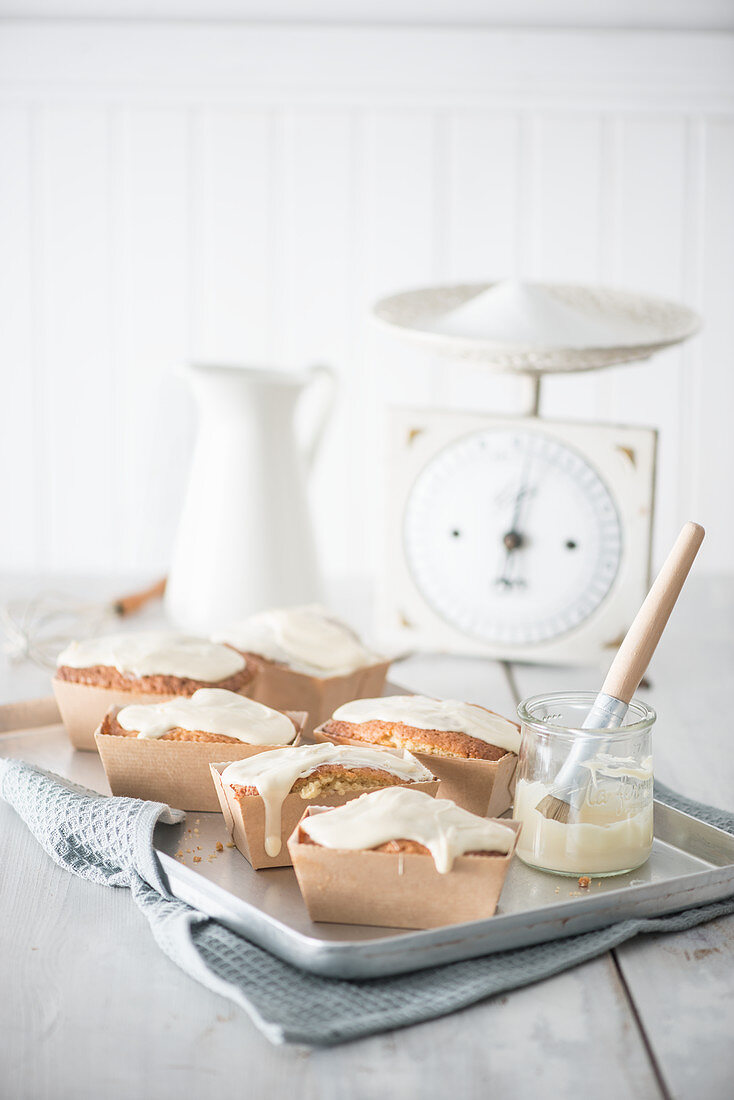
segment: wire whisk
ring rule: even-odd
[[[4,636],[2,651],[14,662],[29,660],[42,668],[53,669],[59,653],[70,641],[93,636],[113,627],[116,622],[136,612],[153,599],[161,598],[165,589],[165,578],[142,590],[109,602],[85,602],[63,593],[48,592],[25,600],[14,600],[0,607],[0,622]]]

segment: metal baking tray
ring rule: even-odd
[[[154,842],[172,893],[293,965],[319,975],[346,978],[367,978],[401,973],[591,931],[627,918],[659,915],[734,895],[734,836],[656,802],[653,853],[645,865],[629,875],[595,880],[583,891],[575,880],[534,871],[515,858],[510,868],[495,917],[424,932],[310,922],[291,868],[254,871],[235,848],[217,854],[215,844],[229,839],[220,814],[189,815],[189,821],[178,827],[158,826]],[[178,850],[183,850],[185,863],[174,857]],[[191,862],[195,854],[202,863]]]
[[[346,978],[368,978],[402,973],[594,930],[628,918],[660,915],[734,895],[734,836],[656,802],[653,852],[645,866],[625,876],[593,880],[589,889],[580,889],[575,878],[565,878],[532,870],[516,859],[510,868],[496,916],[489,919],[427,931],[418,931],[310,922],[291,868],[254,871],[236,849],[226,847],[229,837],[221,814],[190,813],[180,826],[157,826],[154,844],[171,893],[293,965],[319,975]],[[73,751],[50,701],[44,699],[36,704],[0,707],[0,754],[27,759],[104,793],[109,790],[97,755]]]

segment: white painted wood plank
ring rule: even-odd
[[[686,129],[683,119],[667,120],[652,116],[642,119],[626,119],[622,125],[618,153],[621,159],[617,169],[617,221],[610,265],[614,284],[679,299],[683,291],[686,259],[684,252],[686,221]],[[646,363],[619,368],[602,384],[614,390],[603,389],[607,419],[649,425],[660,428],[658,477],[653,557],[659,565],[683,520],[690,518],[683,513],[678,491],[681,475],[690,457],[680,449],[679,426],[682,395],[682,362],[680,350],[672,349]]]
[[[693,403],[688,411],[694,422],[692,452],[687,457],[695,473],[693,506],[709,529],[709,543],[706,549],[705,566],[712,572],[730,571],[732,566],[731,548],[734,543],[734,511],[730,486],[731,471],[734,467],[734,434],[731,428],[731,414],[734,407],[734,372],[731,367],[734,344],[734,311],[732,307],[732,288],[734,284],[734,212],[731,197],[734,192],[734,121],[712,122],[706,128],[704,152],[703,242],[705,262],[702,274],[702,294],[704,325],[698,357],[689,365],[696,373]]]
[[[682,275],[681,298],[704,317],[704,273],[706,254],[704,238],[706,187],[706,121],[703,116],[687,119],[686,128],[686,141],[685,222],[683,228],[684,269]],[[680,350],[681,368],[678,427],[680,446],[686,460],[681,469],[678,490],[679,507],[687,516],[698,515],[699,502],[698,491],[700,473],[697,460],[702,438],[699,401],[701,389],[699,380],[704,368],[704,352],[702,340],[698,337],[686,342]]]
[[[293,365],[322,360],[339,364],[346,359],[349,348],[348,326],[352,316],[354,238],[357,230],[354,220],[353,197],[354,188],[353,117],[348,111],[288,111],[283,118],[282,203],[279,237],[281,246],[281,292],[277,307],[283,360]]]
[[[489,1095],[503,1094],[521,1100],[537,1100],[539,1090],[553,1097],[581,1098],[588,1095],[589,1081],[594,1081],[594,1096],[611,1100],[621,1096],[651,1099],[660,1094],[609,955],[542,983],[505,995],[445,1019],[329,1051],[315,1051],[310,1055],[307,1080],[317,1096],[337,1099],[343,1095],[343,1080],[350,1080],[350,1093],[359,1098],[374,1098],[399,1088],[402,1095],[444,1099],[449,1091],[457,1096],[484,1099]]]
[[[116,175],[116,237],[119,362],[118,413],[121,432],[119,447],[119,510],[125,521],[119,546],[127,565],[166,569],[192,441],[192,410],[183,384],[175,374],[189,357],[191,341],[190,256],[189,126],[186,114],[182,110],[127,111],[118,114],[115,125]]]
[[[370,112],[365,124],[368,217],[366,249],[367,288],[370,295],[380,295],[412,285],[423,285],[439,274],[435,234],[436,192],[436,135],[434,114],[425,110]]]
[[[362,180],[357,195],[358,238],[356,248],[364,271],[357,293],[358,307],[367,311],[378,298],[406,287],[430,284],[440,276],[436,213],[439,199],[436,184],[437,128],[432,112],[397,110],[388,112],[371,111],[362,116],[358,137],[357,162],[361,166]],[[360,330],[365,342],[363,355],[359,359],[355,396],[361,416],[361,430],[353,443],[367,459],[362,464],[353,490],[367,510],[361,522],[359,560],[375,563],[378,552],[377,525],[381,520],[383,467],[382,410],[391,403],[426,403],[437,399],[445,378],[434,361],[421,350],[412,348],[365,321]]]
[[[603,279],[694,299],[705,313],[706,331],[695,353],[668,353],[648,365],[549,383],[545,411],[550,415],[591,415],[663,426],[657,555],[692,508],[716,535],[703,556],[704,569],[732,571],[727,548],[734,534],[734,508],[718,488],[719,472],[734,460],[725,411],[730,401],[730,213],[733,84],[730,43],[699,36],[684,45],[673,36],[530,33],[272,28],[129,26],[115,28],[2,28],[0,99],[19,105],[89,119],[103,103],[112,105],[109,269],[105,265],[99,193],[107,149],[93,156],[80,128],[74,141],[91,166],[77,180],[66,162],[44,211],[42,192],[23,187],[28,161],[15,157],[3,183],[28,210],[38,243],[36,275],[29,292],[35,339],[68,347],[87,301],[93,304],[73,371],[81,371],[85,339],[96,361],[80,388],[90,405],[89,423],[116,456],[110,478],[95,464],[93,480],[107,484],[122,537],[103,547],[83,534],[95,516],[83,508],[68,469],[82,450],[82,436],[61,443],[66,466],[43,459],[47,421],[33,416],[27,373],[10,401],[5,448],[32,437],[44,470],[25,491],[13,480],[12,533],[0,547],[1,564],[24,563],[31,510],[48,523],[69,525],[63,538],[39,537],[39,564],[114,569],[132,561],[159,570],[167,561],[191,440],[191,410],[182,390],[164,382],[159,364],[191,354],[278,354],[283,333],[297,358],[313,345],[308,331],[292,332],[276,323],[277,272],[258,280],[261,256],[288,275],[287,210],[285,126],[270,147],[259,128],[266,113],[315,121],[351,111],[350,153],[316,138],[319,159],[336,156],[336,172],[322,177],[332,199],[333,217],[326,216],[321,252],[336,257],[345,246],[338,227],[347,208],[354,237],[349,285],[340,286],[327,339],[342,344],[341,299],[347,299],[346,332],[354,369],[348,405],[318,473],[320,504],[343,499],[342,439],[354,440],[356,478],[348,499],[375,501],[377,393],[402,400],[511,411],[519,405],[516,385],[445,365],[377,338],[373,352],[362,320],[370,300],[387,289],[480,271],[487,235],[500,243],[508,268],[531,270],[535,251],[550,274],[598,267]],[[371,571],[372,508],[363,537],[353,504],[347,522],[330,519],[324,538],[329,567],[341,573]],[[72,235],[61,219],[67,200],[84,207],[91,196],[78,248],[65,247]],[[314,290],[313,334],[323,329],[319,311],[335,292],[326,260]],[[97,359],[110,353],[120,398],[111,414]],[[5,204],[10,249],[0,262],[9,265],[25,223]],[[103,345],[104,311],[95,308],[112,286],[109,349]],[[22,307],[11,316],[6,341],[28,328]],[[46,281],[52,298],[51,333],[42,333]],[[274,188],[265,183],[264,160],[271,155],[279,165]],[[302,255],[316,226],[297,226],[292,218]],[[302,179],[304,209],[316,184],[313,172]],[[46,265],[41,237],[48,223],[53,266]],[[23,296],[25,253],[13,291]],[[43,506],[53,477],[57,486],[49,512]],[[253,132],[237,140],[238,116]],[[597,208],[601,225],[583,235]],[[52,155],[65,162],[67,148],[57,145]],[[185,112],[192,109],[190,149]],[[272,338],[262,332],[265,310]]]
[[[392,666],[390,675],[392,680],[406,686],[410,691],[436,697],[460,699],[486,706],[509,717],[514,718],[515,705],[506,676],[499,662],[482,658],[455,657],[444,655],[425,655],[421,654],[403,660]]]
[[[427,25],[443,22],[450,9],[451,25],[492,26],[501,23],[517,26],[535,26],[538,18],[538,0],[506,0],[488,9],[483,0],[454,0],[448,10],[446,0],[355,0],[345,9],[339,0],[311,0],[305,12],[299,0],[280,0],[275,10],[268,0],[250,0],[244,10],[240,0],[150,0],[145,8],[138,9],[139,20],[190,18],[220,20],[241,20],[244,12],[248,21],[298,22],[319,23],[328,22]],[[543,13],[544,25],[551,27],[580,26],[606,28],[630,27],[709,30],[734,29],[734,16],[725,0],[698,0],[695,6],[686,0],[600,0],[591,10],[584,0],[554,0],[553,6]],[[3,0],[3,13],[8,16],[31,18],[127,18],[130,12],[125,0],[78,0],[71,8],[67,0]]]
[[[518,276],[526,212],[521,207],[521,198],[524,194],[520,117],[516,114],[491,111],[451,111],[445,118],[443,148],[439,155],[443,192],[438,211],[444,278],[451,282],[492,281]],[[441,388],[447,403],[457,409],[482,407],[492,411],[512,413],[522,409],[526,390],[523,382],[506,375],[495,374],[457,362],[437,363],[434,373],[445,375]]]
[[[280,121],[279,196],[274,315],[277,360],[298,369],[317,362],[329,364],[337,375],[337,398],[331,421],[311,477],[313,515],[321,558],[326,575],[332,575],[353,557],[356,570],[368,568],[353,534],[359,529],[361,512],[350,486],[359,474],[362,452],[352,444],[364,431],[362,411],[357,400],[360,350],[356,338],[364,320],[357,302],[356,238],[359,231],[355,199],[354,118],[348,111],[287,111]],[[320,384],[303,398],[296,417],[301,437],[308,441],[321,404],[327,397],[326,387]]]
[[[684,228],[686,135],[683,120],[650,115],[642,118],[626,118],[623,123],[620,143],[621,165],[618,170],[620,222],[617,239],[617,264],[620,276],[635,280],[634,285],[641,290],[676,297],[681,287],[682,245]]]
[[[564,31],[435,27],[427,28],[256,26],[205,23],[146,24],[130,20],[113,25],[53,26],[20,21],[4,26],[0,38],[0,66],[6,88],[37,91],[53,84],[64,97],[93,94],[111,102],[125,86],[139,101],[180,102],[180,88],[190,88],[200,100],[279,101],[293,92],[301,102],[369,104],[375,103],[481,105],[488,97],[504,108],[510,95],[520,104],[547,110],[550,104],[577,111],[606,109],[729,110],[734,102],[734,35],[704,33],[693,35],[624,31],[609,34],[579,30]]]
[[[574,282],[594,281],[597,277],[601,221],[601,121],[598,117],[543,115],[537,118],[534,193],[537,210],[534,216],[537,232],[533,247],[533,269],[523,273],[528,277]]]
[[[369,306],[380,297],[408,287],[427,285],[441,278],[441,245],[443,240],[436,222],[437,212],[443,209],[443,193],[439,191],[438,156],[438,134],[435,116],[429,111],[370,112],[363,120],[361,158],[365,178],[361,194],[363,225],[360,244],[364,266],[362,291],[365,306]],[[377,330],[371,334],[376,350],[366,368],[365,392],[371,396],[371,409],[375,400],[373,374],[379,386],[381,398],[387,401],[420,400],[432,396],[439,381],[432,369],[432,358]]]
[[[273,115],[266,111],[200,110],[193,114],[191,138],[191,210],[192,226],[191,306],[192,312],[191,355],[200,361],[241,362],[261,364],[267,360],[270,341],[274,223],[278,216],[272,202]]]
[[[569,115],[538,115],[534,129],[534,151],[527,170],[531,178],[526,190],[531,207],[523,212],[534,229],[533,238],[528,242],[529,262],[523,270],[524,277],[561,282],[584,283],[598,281],[602,223],[602,121],[599,116]],[[596,398],[597,374],[582,374],[574,378],[552,377],[543,380],[541,409],[544,415],[561,419],[595,419],[598,412]]]
[[[446,273],[451,282],[481,281],[505,278],[516,274],[518,228],[518,174],[519,126],[518,117],[511,113],[452,111],[446,120],[447,136],[445,151],[447,187],[445,222]]]
[[[252,1096],[282,1095],[297,1077],[299,1097],[342,1098],[347,1080],[350,1096],[364,1099],[393,1094],[397,1085],[405,1096],[445,1097],[447,1079],[458,1094],[470,1100],[485,1098],[488,1088],[507,1091],[520,1100],[536,1097],[539,1079],[555,1095],[581,1098],[591,1077],[597,1078],[596,1094],[604,1100],[623,1095],[643,1099],[659,1095],[611,963],[602,958],[530,988],[512,993],[440,1021],[326,1050],[270,1046],[239,1009],[190,980],[159,950],[127,891],[96,886],[76,878],[53,865],[6,804],[0,803],[0,832],[14,855],[0,867],[1,898],[0,953],[4,997],[0,1001],[0,1025],[6,1040],[0,1049],[0,1076],[8,1095],[21,1100],[43,1100],[72,1094],[84,1100],[104,1095],[112,1100],[150,1095],[173,1100],[184,1092],[208,1100],[231,1090],[233,1081],[246,1081]]]
[[[116,443],[109,266],[110,229],[109,198],[110,191],[108,129],[105,112],[95,109],[48,109],[39,114],[36,147],[38,242],[38,290],[43,320],[39,340],[40,371],[36,400],[36,424],[43,437],[42,467],[35,491],[42,497],[45,561],[53,568],[73,561],[78,570],[91,569],[99,559],[99,534],[111,530],[115,484]]]
[[[643,1021],[647,1040],[672,1098],[715,1100],[729,1095],[734,1067],[734,1045],[731,1038],[734,1025],[734,968],[731,963],[734,952],[734,918],[730,917],[679,934],[632,941],[617,949],[616,954],[622,973]]]
[[[42,444],[34,413],[38,390],[38,346],[33,334],[40,332],[39,303],[34,293],[32,256],[34,235],[33,220],[34,195],[31,173],[33,118],[31,111],[23,107],[0,109],[0,147],[2,159],[0,183],[0,350],[5,397],[0,403],[0,467],[4,472],[0,485],[0,513],[4,518],[1,557],[6,568],[22,568],[38,564],[43,554],[40,537],[42,520],[37,493],[41,475],[38,460]]]

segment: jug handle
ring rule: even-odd
[[[314,364],[309,369],[310,379],[308,389],[317,386],[323,391],[307,438],[303,445],[303,454],[307,468],[311,467],[318,453],[335,403],[337,384],[337,375],[333,368],[325,364]]]

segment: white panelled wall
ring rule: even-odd
[[[734,341],[734,35],[655,32],[256,27],[192,25],[6,24],[0,31],[0,458],[0,567],[92,570],[165,569],[190,453],[194,417],[176,367],[191,358],[295,365],[321,359],[336,366],[342,382],[337,415],[315,472],[314,501],[325,565],[331,574],[368,573],[373,561],[372,519],[379,504],[378,410],[386,400],[510,411],[518,397],[515,382],[432,360],[369,328],[368,304],[391,290],[442,281],[519,276],[608,283],[683,299],[704,312],[704,335],[644,365],[546,383],[544,414],[650,424],[661,428],[656,557],[684,518],[696,518],[711,530],[701,569],[731,571],[734,515],[729,483],[734,463],[732,356]]]

